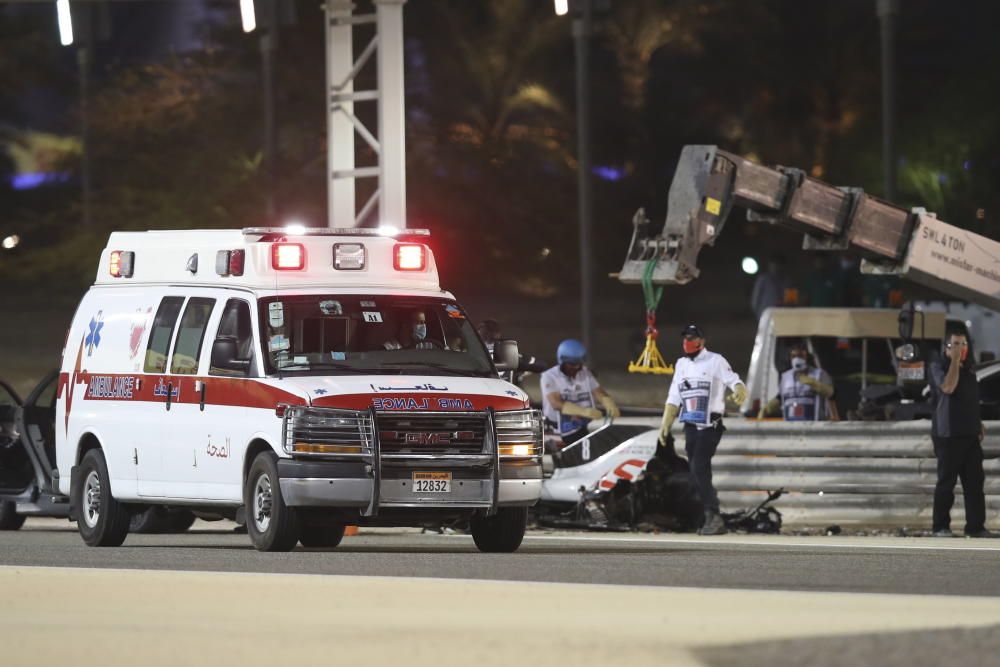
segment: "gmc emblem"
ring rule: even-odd
[[[437,445],[450,444],[451,440],[451,433],[445,433],[411,432],[406,432],[404,440],[406,444],[423,445]]]
[[[405,444],[412,445],[446,445],[451,444],[456,441],[474,441],[476,432],[470,431],[442,432],[402,432],[394,431],[386,432],[384,431],[379,433],[381,438],[387,440],[397,440],[402,439]]]

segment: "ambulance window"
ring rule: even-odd
[[[149,340],[145,358],[144,367],[144,372],[161,373],[166,371],[167,356],[178,314],[184,301],[184,297],[164,297],[161,302],[154,319],[152,329],[149,335]]]
[[[199,358],[207,324],[215,303],[215,299],[201,298],[190,298],[181,321],[171,361],[171,373],[180,374],[196,374],[198,370]]]
[[[237,359],[248,361],[247,370],[233,370],[210,367],[209,374],[243,377],[254,374],[254,353],[252,320],[249,303],[238,299],[230,299],[227,303],[221,317],[216,337],[233,337],[236,341]]]

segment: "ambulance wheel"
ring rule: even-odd
[[[303,525],[300,532],[299,541],[304,547],[315,548],[333,548],[339,545],[344,536],[345,529],[344,525],[329,526]]]
[[[0,531],[14,531],[20,529],[26,519],[26,516],[17,514],[15,503],[10,501],[2,501],[0,504]]]
[[[274,455],[269,452],[262,452],[253,460],[244,490],[244,502],[247,509],[247,529],[255,548],[261,551],[291,551],[299,541],[300,525],[295,510],[285,505],[280,488],[277,467]]]
[[[470,524],[472,536],[476,545],[480,551],[490,553],[508,553],[516,551],[522,542],[526,530],[527,520],[527,508],[523,507],[500,508],[496,515],[489,517],[478,517],[473,519]]]
[[[128,533],[132,514],[127,507],[112,497],[108,471],[104,455],[100,449],[93,449],[85,455],[80,466],[80,482],[76,491],[77,525],[84,542],[90,546],[118,546],[123,543]]]

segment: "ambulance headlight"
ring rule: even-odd
[[[543,451],[542,416],[537,410],[497,411],[494,419],[499,453],[500,457],[525,458],[533,458],[541,456]]]
[[[366,260],[366,249],[364,245],[359,243],[336,243],[333,248],[334,256],[333,261],[335,270],[361,270],[365,268]]]
[[[361,446],[355,445],[325,444],[304,443],[296,442],[291,445],[290,452],[304,454],[354,454],[359,455],[365,453],[365,449]]]

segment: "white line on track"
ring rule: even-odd
[[[842,549],[941,551],[1000,552],[1000,540],[995,540],[995,546],[974,546],[962,543],[972,540],[953,539],[960,543],[953,546],[944,544],[898,544],[886,543],[883,538],[857,538],[859,542],[827,542],[823,537],[817,537],[816,541],[798,540],[776,537],[758,539],[708,538],[697,539],[662,536],[628,537],[566,535],[525,535],[525,541],[560,541],[618,543],[635,543],[665,545],[674,544],[707,547],[745,546],[780,548],[790,547],[814,549]],[[868,539],[881,541],[870,543],[859,541]],[[887,538],[902,540],[923,538]]]

